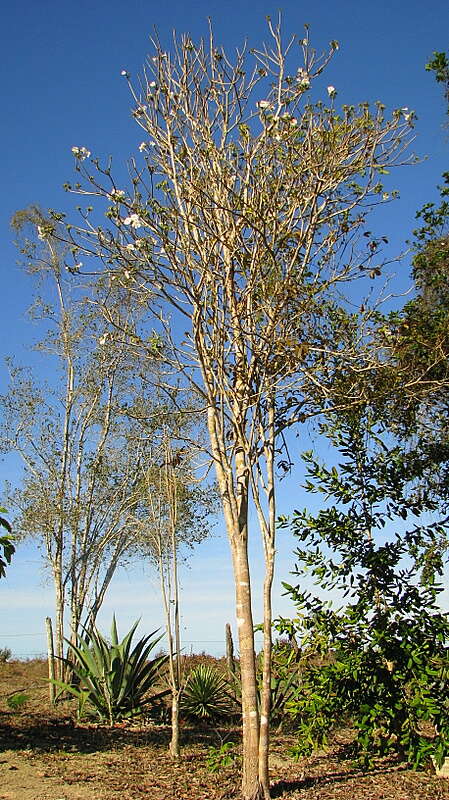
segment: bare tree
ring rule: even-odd
[[[135,103],[133,115],[145,134],[138,155],[131,159],[132,191],[119,188],[112,175],[110,163],[103,167],[84,147],[73,147],[78,172],[87,180],[73,189],[83,195],[105,198],[110,227],[99,226],[87,207],[78,230],[70,229],[75,259],[102,258],[111,287],[124,286],[151,309],[153,324],[164,345],[158,354],[199,398],[207,420],[210,454],[215,467],[233,562],[242,683],[243,743],[243,798],[269,797],[268,763],[271,653],[271,591],[275,559],[276,471],[290,468],[283,432],[330,402],[332,382],[343,370],[348,374],[340,404],[359,402],[357,382],[350,375],[371,367],[370,330],[372,311],[361,296],[370,280],[380,273],[382,242],[368,233],[364,224],[371,205],[391,199],[381,183],[383,173],[403,161],[413,115],[400,109],[387,119],[382,105],[336,108],[336,89],[328,85],[324,101],[312,102],[308,94],[338,45],[334,41],[328,54],[318,58],[307,37],[283,45],[279,28],[269,23],[272,44],[253,51],[238,50],[232,61],[213,39],[195,45],[188,35],[174,40],[172,52],[165,51],[157,38],[138,88],[130,87]],[[248,556],[250,498],[257,511],[265,561],[263,689],[260,710],[257,701],[250,563]],[[141,353],[151,352],[148,335],[141,332]],[[303,57],[299,69],[294,61],[298,44]],[[360,278],[364,287],[358,295],[351,283]]]
[[[179,707],[182,690],[182,647],[180,627],[181,599],[179,576],[179,564],[184,555],[181,551],[192,547],[206,538],[210,531],[209,515],[215,511],[216,494],[214,487],[201,487],[194,478],[192,466],[193,449],[188,450],[185,446],[175,448],[173,431],[166,425],[163,429],[159,444],[154,453],[153,464],[144,473],[140,483],[139,502],[135,510],[133,520],[137,530],[140,550],[158,570],[165,621],[168,653],[169,679],[171,694],[171,730],[170,755],[176,760],[180,755],[179,724]]]
[[[93,624],[117,567],[135,547],[135,533],[131,512],[137,501],[137,488],[144,458],[148,458],[150,435],[142,436],[141,427],[127,418],[123,408],[133,392],[133,373],[130,368],[127,343],[106,337],[104,322],[79,292],[71,276],[64,276],[60,249],[52,227],[37,209],[30,209],[15,216],[15,227],[21,230],[28,225],[37,230],[40,240],[29,240],[23,244],[30,270],[37,275],[45,299],[36,300],[32,312],[46,327],[46,335],[37,347],[44,351],[52,378],[48,384],[38,384],[30,370],[10,365],[10,385],[8,393],[0,399],[3,415],[0,437],[1,449],[18,451],[24,466],[23,480],[8,499],[15,513],[16,537],[37,537],[42,543],[45,559],[50,567],[54,583],[56,616],[55,635],[60,676],[64,650],[65,616],[69,613],[70,639],[76,642],[81,622]]]

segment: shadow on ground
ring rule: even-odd
[[[43,753],[58,751],[66,751],[88,753],[116,750],[131,746],[150,746],[167,750],[171,734],[169,726],[116,726],[112,727],[96,724],[79,724],[70,716],[51,718],[35,714],[24,715],[17,726],[17,716],[6,713],[0,713],[0,750],[28,750]],[[193,728],[187,727],[182,730],[183,745],[201,743],[208,747],[217,744],[217,731],[210,728]],[[239,737],[239,731],[232,730],[232,737],[234,741]],[[226,739],[231,733],[227,730],[222,732]]]

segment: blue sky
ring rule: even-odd
[[[136,76],[149,50],[149,37],[155,26],[168,49],[173,28],[197,38],[207,32],[207,17],[212,17],[217,41],[231,49],[247,37],[250,46],[258,45],[266,35],[265,15],[277,16],[278,7],[268,2],[182,2],[160,3],[108,0],[70,2],[47,0],[37,3],[29,1],[15,7],[11,3],[3,10],[1,39],[3,75],[2,88],[2,190],[0,194],[0,237],[2,281],[1,355],[15,354],[19,362],[26,363],[36,360],[29,350],[36,332],[24,316],[31,299],[32,286],[19,269],[8,221],[14,211],[31,203],[71,212],[77,201],[63,191],[62,184],[73,179],[72,145],[85,146],[100,157],[111,153],[119,169],[136,149],[142,137],[129,112],[130,102],[126,82],[119,75],[123,68]],[[446,0],[435,0],[427,5],[415,0],[370,3],[351,0],[317,0],[312,4],[288,2],[282,6],[285,34],[302,34],[304,22],[310,25],[312,41],[319,51],[332,39],[340,41],[340,49],[326,72],[325,82],[336,86],[341,104],[380,99],[390,108],[407,106],[417,112],[415,151],[425,159],[419,166],[400,170],[393,179],[402,196],[382,219],[383,231],[391,238],[391,253],[401,251],[413,227],[416,208],[437,197],[436,186],[442,171],[448,168],[448,130],[443,127],[445,119],[442,92],[424,66],[434,50],[448,49],[449,5]],[[233,594],[227,546],[218,529],[214,541],[203,544],[183,576],[185,599],[185,639],[196,649],[221,650],[224,624],[233,617]],[[44,651],[43,619],[52,610],[52,595],[41,570],[39,553],[33,547],[21,547],[0,590],[1,619],[0,644],[10,646],[15,653],[24,655]],[[104,612],[106,625],[114,608],[123,629],[142,614],[142,629],[149,630],[161,623],[156,581],[139,567],[119,575]],[[295,475],[280,493],[285,508],[301,504],[298,479]],[[288,537],[281,544],[279,577],[288,579],[292,545]],[[0,480],[5,479],[14,468],[11,458],[0,465]],[[399,268],[403,288],[406,284],[410,263],[406,258]],[[5,388],[7,373],[0,363],[0,392]],[[275,600],[276,609],[287,612],[285,601]]]

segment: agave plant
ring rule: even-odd
[[[53,681],[57,686],[78,698],[78,713],[81,717],[85,712],[86,705],[95,711],[102,721],[107,720],[111,726],[116,722],[136,715],[168,693],[167,689],[151,696],[147,694],[156,684],[167,659],[163,654],[149,661],[149,655],[162,637],[155,637],[156,631],[140,639],[132,649],[132,639],[138,624],[138,620],[120,643],[118,639],[116,620],[114,615],[111,630],[111,643],[95,628],[85,633],[84,637],[80,637],[78,645],[69,642],[71,654],[66,660],[74,676],[74,681],[71,685],[60,681]]]
[[[196,719],[215,720],[233,711],[235,703],[230,691],[229,683],[219,671],[210,665],[200,664],[190,672],[181,699],[181,709],[185,715]]]

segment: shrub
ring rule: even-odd
[[[369,767],[374,756],[395,752],[416,768],[429,762],[431,755],[439,766],[449,751],[449,616],[439,608],[438,597],[441,590],[436,579],[442,570],[447,548],[447,518],[427,523],[425,513],[439,509],[427,474],[434,476],[441,461],[447,462],[447,452],[440,448],[436,462],[432,451],[405,452],[386,435],[373,418],[372,412],[358,410],[322,428],[344,457],[338,467],[328,468],[315,460],[311,453],[305,454],[308,476],[306,487],[311,491],[321,491],[336,502],[314,514],[295,511],[292,529],[302,544],[296,552],[299,564],[296,575],[309,570],[321,590],[339,590],[346,598],[346,605],[340,609],[298,588],[283,584],[299,608],[296,623],[304,659],[310,654],[321,657],[321,665],[311,659],[301,684],[288,706],[299,726],[298,756],[325,742],[326,733],[341,717],[350,717],[357,731],[355,747],[360,764]],[[437,735],[432,739],[424,735],[425,723],[433,724]]]
[[[6,702],[8,706],[11,710],[16,711],[25,706],[30,699],[28,694],[22,693],[15,693],[7,698]]]
[[[220,772],[224,769],[235,764],[238,758],[236,750],[236,744],[230,741],[224,743],[218,747],[211,746],[208,751],[206,761],[206,765],[209,772],[213,773]]]
[[[12,652],[9,648],[5,647],[4,648],[0,648],[0,663],[5,663],[11,658]]]

